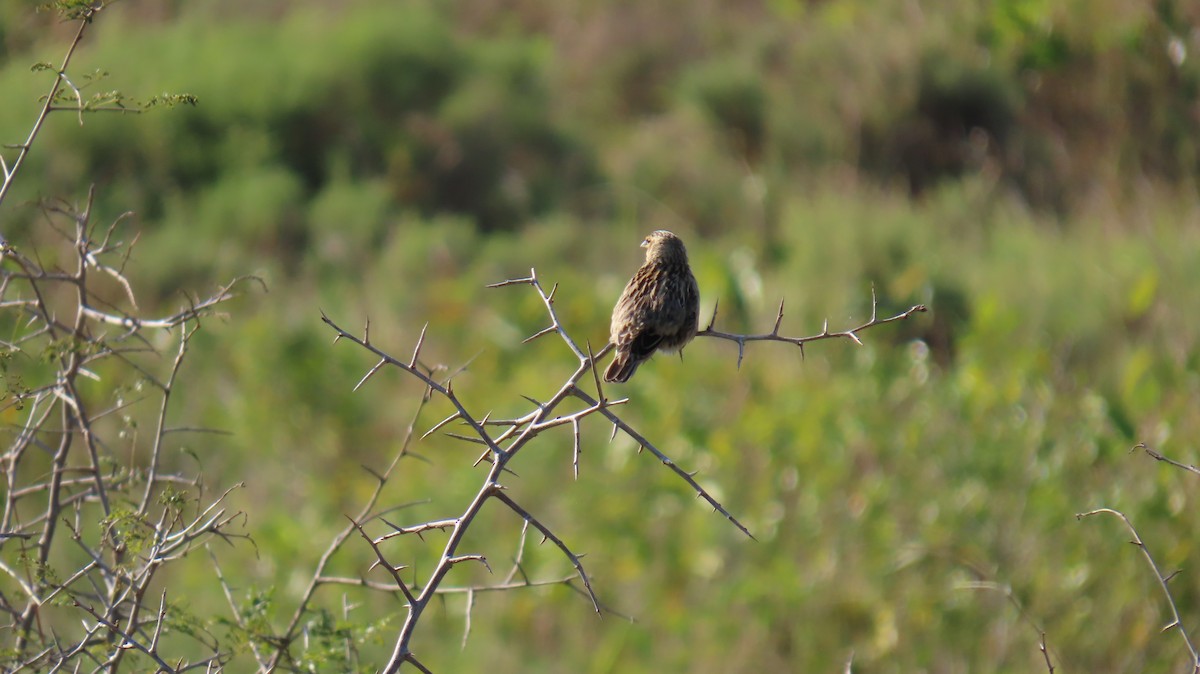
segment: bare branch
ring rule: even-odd
[[[1003,595],[1008,602],[1014,607],[1020,619],[1031,627],[1039,637],[1039,647],[1052,673],[1053,668],[1050,664],[1050,656],[1046,646],[1044,629],[1039,623],[1026,609],[1009,584],[986,580],[980,580],[957,584],[956,588],[997,592]]]
[[[83,17],[79,19],[76,34],[68,48],[61,64],[57,70],[55,79],[45,99],[45,103],[25,141],[19,145],[18,155],[10,167],[6,164],[3,168],[3,180],[0,184],[0,204],[2,204],[9,191],[17,173],[20,169],[29,153],[45,121],[52,109],[53,103],[62,85],[66,80],[65,74],[72,58],[96,12],[101,9],[102,5],[94,9],[88,9]],[[0,241],[4,237],[0,235]]]
[[[437,530],[443,531],[456,527],[461,521],[457,518],[448,519],[433,521],[408,527],[399,526],[383,520],[387,524],[392,527],[395,531],[378,538],[376,542],[382,542],[391,538],[398,536],[410,534],[416,534],[419,536],[426,531]]]
[[[589,579],[578,556],[571,551],[553,532],[501,491],[497,490],[493,493],[494,497],[507,505],[526,522],[532,525],[540,531],[544,537],[554,543],[563,553],[573,565],[584,585],[595,610],[598,615],[602,614],[599,602],[593,590]]]
[[[1039,650],[1043,656],[1048,670],[1048,674],[1054,674],[1055,669],[1051,661],[1046,644],[1045,636],[1045,632],[1040,633],[1039,646]]]
[[[1163,462],[1194,474],[1200,475],[1200,468],[1192,464],[1185,464],[1172,459],[1163,455],[1147,445],[1146,443],[1140,442],[1130,450],[1135,451],[1139,449],[1144,450],[1146,454],[1158,461]]]
[[[408,602],[410,606],[416,601],[415,598],[399,574],[400,567],[395,566],[390,563],[383,554],[374,540],[370,538],[358,523],[351,520],[355,528],[359,533],[363,539],[367,541],[377,556],[379,564],[387,570]]]
[[[432,394],[443,397],[454,407],[451,413],[422,434],[422,440],[442,431],[445,436],[487,447],[474,465],[487,460],[490,464],[478,491],[462,513],[404,527],[378,517],[393,530],[371,540],[362,529],[363,517],[352,521],[354,527],[369,544],[378,563],[387,567],[393,582],[386,583],[314,573],[314,583],[340,584],[402,593],[408,601],[408,612],[396,637],[392,655],[382,671],[392,674],[408,662],[422,671],[428,671],[414,658],[410,645],[415,628],[430,600],[439,594],[466,593],[463,641],[470,636],[472,612],[479,592],[562,583],[587,597],[598,615],[610,611],[599,602],[580,558],[554,532],[507,494],[497,480],[506,473],[512,473],[509,464],[535,439],[560,427],[570,426],[572,473],[578,479],[582,449],[582,427],[585,419],[597,414],[628,435],[688,484],[694,492],[751,539],[750,531],[686,471],[618,416],[614,409],[630,399],[608,400],[595,363],[614,348],[608,343],[597,353],[587,341],[582,349],[560,320],[556,309],[557,283],[547,292],[533,268],[528,276],[489,284],[489,289],[526,284],[538,292],[551,324],[526,339],[525,343],[555,333],[578,359],[578,365],[553,395],[544,400],[522,395],[534,408],[496,419],[490,410],[481,416],[469,410],[455,393],[453,373],[441,381],[434,379],[435,369],[427,369],[418,362],[428,326],[423,327],[410,359],[397,359],[370,341],[368,327],[360,338],[345,330],[322,313],[322,320],[335,331],[335,341],[350,340],[377,359],[363,381],[390,365],[423,382],[427,401]],[[454,566],[468,560],[488,564],[482,555],[460,554],[458,550],[479,511],[493,498],[503,503],[523,520],[521,540],[513,566],[503,582],[492,585],[445,586],[443,582]],[[424,533],[435,530],[449,533],[439,558],[423,584],[401,580],[398,566],[389,562],[381,546],[391,539],[413,533],[424,540]],[[802,347],[806,342],[840,337],[861,343],[857,334],[874,326],[906,318],[925,308],[919,305],[902,314],[879,320],[873,295],[872,317],[867,323],[839,332],[830,332],[827,325],[819,336],[791,337],[780,335],[785,303],[780,304],[771,332],[763,335],[734,335],[713,330],[717,311],[703,335],[735,341],[739,346],[739,362],[748,341],[782,341]],[[577,587],[572,578],[534,581],[527,577],[521,563],[525,538],[530,525],[552,542],[572,564],[583,587]],[[571,397],[584,402],[584,409],[559,409]],[[448,425],[456,423],[469,429],[461,433],[443,431]],[[595,385],[596,397],[583,390],[585,378]]]
[[[431,670],[425,667],[415,656],[410,653],[406,653],[403,660],[411,664],[424,674],[432,674]]]
[[[697,333],[696,337],[712,337],[735,342],[738,346],[738,365],[739,369],[744,356],[745,345],[749,342],[760,341],[780,342],[795,345],[803,350],[805,344],[816,341],[830,339],[847,339],[861,346],[862,342],[858,334],[877,326],[907,319],[914,314],[927,311],[925,305],[919,304],[891,317],[879,319],[877,313],[878,305],[873,286],[872,295],[871,318],[863,324],[841,331],[831,332],[826,321],[821,332],[814,335],[799,337],[791,337],[778,334],[784,315],[784,302],[781,300],[775,321],[770,332],[758,334],[741,334],[720,332],[714,329],[717,312],[716,304],[708,327]]]
[[[181,671],[176,667],[166,662],[156,651],[141,643],[132,636],[124,631],[116,624],[106,619],[91,607],[78,601],[74,601],[73,605],[84,610],[108,630],[123,639],[123,646],[134,648],[142,652],[154,660],[159,666],[161,671],[170,672]]]
[[[451,383],[448,379],[445,385],[435,380],[431,376],[414,365],[398,360],[367,341],[359,338],[343,329],[335,323],[326,315],[322,313],[322,320],[334,330],[339,337],[355,343],[373,353],[388,364],[399,368],[422,381],[429,388],[447,398],[455,407],[458,411],[462,420],[479,436],[480,441],[496,454],[504,454],[503,450],[492,440],[483,427],[467,410],[453,392]]]
[[[1164,595],[1171,613],[1171,621],[1162,630],[1163,632],[1176,628],[1190,655],[1193,672],[1200,672],[1200,655],[1182,624],[1178,609],[1168,586],[1169,577],[1164,577],[1149,550],[1126,515],[1119,511],[1107,508],[1100,508],[1090,511],[1077,514],[1077,520],[1100,514],[1107,514],[1119,518],[1125,525],[1132,537],[1132,543],[1141,551]]]
[[[692,475],[681,468],[676,463],[620,418],[605,407],[599,411],[617,428],[623,431],[636,441],[643,448],[648,450],[664,464],[692,487],[698,497],[702,498],[747,536],[752,539],[756,539],[745,526],[731,514],[710,493],[697,483]],[[589,404],[596,405],[596,401],[589,395],[579,390],[575,390],[575,395]]]
[[[522,279],[513,279],[487,285],[486,288],[497,288],[511,285],[526,284],[530,285],[535,289],[542,301],[551,320],[551,325],[523,341],[524,344],[551,332],[557,332],[562,340],[581,362],[588,358],[569,335],[559,319],[554,306],[554,296],[558,288],[558,284],[554,285],[550,293],[546,293],[537,277],[536,270],[531,268],[529,277]]]
[[[406,430],[404,439],[400,448],[385,471],[376,475],[378,481],[374,490],[356,517],[348,518],[350,523],[335,537],[317,563],[314,573],[282,635],[281,642],[287,645],[293,640],[305,613],[317,590],[325,581],[324,573],[334,555],[355,531],[362,533],[356,522],[368,520],[370,514],[375,508],[385,486],[390,479],[401,459],[409,455],[409,451],[417,423],[428,399],[422,398]],[[286,654],[286,648],[280,648],[275,652],[266,668],[269,672],[277,668],[281,660]],[[399,592],[401,586],[397,585],[394,589]]]

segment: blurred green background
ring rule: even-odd
[[[402,441],[423,389],[397,372],[382,372],[355,394],[350,389],[374,361],[350,344],[333,344],[319,311],[354,329],[370,316],[374,343],[403,356],[428,321],[426,360],[468,369],[454,384],[471,409],[511,417],[556,390],[576,362],[555,338],[519,344],[547,323],[541,303],[529,288],[483,289],[484,284],[536,272],[558,288],[557,311],[575,338],[603,344],[612,304],[640,259],[639,240],[650,229],[671,228],[687,241],[707,314],[719,298],[723,330],[765,332],[785,298],[784,333],[809,334],[865,321],[874,285],[884,315],[923,301],[932,312],[864,333],[865,346],[826,341],[800,352],[779,344],[751,344],[739,370],[734,344],[700,339],[683,361],[658,357],[623,388],[625,417],[710,489],[759,537],[752,542],[702,505],[678,478],[599,422],[586,422],[579,481],[572,481],[570,433],[546,436],[515,461],[510,493],[582,554],[602,601],[637,621],[595,617],[586,601],[563,586],[478,596],[465,648],[462,598],[449,598],[426,614],[413,648],[437,672],[834,672],[948,672],[1043,671],[1040,630],[1060,671],[1164,671],[1189,662],[1154,578],[1116,519],[1075,520],[1075,513],[1106,505],[1127,513],[1167,574],[1188,634],[1200,634],[1196,477],[1129,451],[1139,440],[1192,464],[1200,431],[1200,6],[1189,0],[812,1],[303,2],[224,0],[210,3],[122,1],[99,16],[71,71],[109,73],[93,90],[119,89],[133,98],[188,91],[199,105],[135,115],[52,116],[0,217],[5,236],[20,245],[53,247],[36,199],[80,201],[95,182],[100,219],[136,212],[118,231],[140,239],[128,267],[145,313],[163,312],[240,274],[259,274],[269,287],[230,304],[227,320],[207,322],[185,367],[174,422],[230,431],[178,440],[169,460],[182,471],[201,467],[212,489],[245,482],[235,498],[257,546],[215,547],[239,599],[260,598],[266,620],[281,625],[333,535],[361,505]],[[51,78],[29,64],[59,61],[75,29],[23,2],[0,8],[0,141],[23,140]],[[459,514],[481,481],[474,447],[437,435],[416,445],[381,501],[405,524]],[[368,672],[385,659],[404,610],[396,598],[331,586],[317,600],[354,636]],[[486,554],[500,575],[515,552],[520,521],[493,504],[461,551]],[[171,571],[200,621],[229,615],[205,554]],[[436,533],[389,548],[420,579],[445,539]],[[553,547],[530,545],[525,560],[533,578],[567,576],[571,567]],[[364,574],[374,555],[352,541],[333,571]],[[309,645],[314,671],[337,671],[337,643]],[[494,582],[482,569],[457,567],[452,584]],[[419,433],[449,413],[443,401],[421,411]]]

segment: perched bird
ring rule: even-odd
[[[613,311],[611,323],[611,342],[616,346],[616,356],[605,372],[604,379],[609,382],[625,382],[632,376],[640,364],[650,358],[656,350],[671,351],[680,350],[697,335],[699,311],[699,292],[697,283],[688,263],[687,253],[682,240],[670,231],[658,230],[648,235],[640,245],[646,249],[646,260],[626,286]]]

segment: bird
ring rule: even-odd
[[[681,239],[669,230],[657,230],[646,236],[640,246],[646,249],[645,261],[625,287],[613,311],[610,330],[610,340],[617,354],[604,373],[606,382],[626,382],[643,362],[647,360],[657,351],[681,351],[698,333],[699,303],[698,285],[689,265],[686,249]]]

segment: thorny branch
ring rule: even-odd
[[[164,655],[165,636],[174,644],[179,631],[171,626],[176,610],[163,593],[156,603],[149,593],[160,570],[214,537],[229,542],[247,537],[233,528],[242,515],[224,506],[231,489],[211,499],[200,477],[188,477],[168,470],[168,420],[180,370],[200,322],[235,295],[235,282],[163,319],[141,319],[131,287],[122,270],[130,245],[113,239],[116,221],[102,233],[92,210],[93,190],[82,208],[49,207],[48,216],[65,219],[72,227],[62,230],[68,270],[51,270],[10,242],[0,243],[0,319],[6,318],[13,338],[3,346],[5,391],[0,409],[18,422],[0,431],[5,443],[0,459],[5,486],[0,524],[0,581],[11,581],[21,590],[19,601],[0,583],[0,611],[9,617],[0,669],[65,668],[85,653],[106,671],[117,671],[129,653],[141,653],[163,671],[177,672],[197,667],[219,667],[226,657],[214,637],[199,629],[190,634],[210,655],[193,662]],[[110,405],[83,393],[79,378],[98,379],[100,370],[113,382],[105,389],[117,397]],[[47,606],[74,608],[82,619],[74,630],[43,615]],[[152,432],[144,439],[137,434],[136,409],[157,402]],[[173,334],[176,344],[164,367],[154,332]],[[119,285],[118,297],[108,297],[92,272],[99,272]],[[60,568],[61,561],[81,553],[87,561],[76,568]],[[36,363],[50,363],[49,376]]]
[[[41,99],[42,105],[25,140],[21,144],[5,145],[2,149],[16,149],[17,153],[11,164],[0,151],[0,206],[4,201],[51,112],[67,111],[76,113],[79,125],[83,125],[84,113],[111,112],[136,114],[157,106],[194,105],[197,99],[189,94],[167,94],[157,95],[144,102],[131,101],[118,91],[99,93],[85,99],[83,90],[89,85],[77,85],[68,74],[68,68],[89,27],[95,21],[95,17],[115,0],[91,0],[87,2],[61,3],[59,10],[65,19],[76,22],[75,34],[58,68],[48,63],[34,64],[34,71],[53,71],[54,79],[47,94]],[[5,239],[0,232],[0,243]]]
[[[228,654],[203,626],[189,626],[165,592],[150,596],[161,570],[213,537],[229,542],[246,536],[232,530],[241,513],[230,514],[224,505],[230,491],[211,499],[201,478],[173,472],[167,433],[205,430],[166,427],[174,389],[192,336],[203,320],[232,298],[241,278],[206,298],[191,298],[179,312],[163,318],[143,317],[124,269],[135,242],[115,239],[125,213],[100,230],[93,212],[94,191],[90,190],[83,208],[43,203],[48,233],[61,235],[62,245],[49,252],[0,235],[0,320],[5,330],[0,346],[0,414],[0,469],[5,488],[0,489],[0,625],[0,671],[78,671],[90,662],[95,671],[117,672],[128,658],[138,668],[169,672],[221,669]],[[112,0],[52,3],[76,29],[60,65],[36,64],[34,69],[53,73],[53,82],[23,143],[0,147],[0,206],[6,200],[51,111],[89,112],[123,108],[119,94],[99,94],[87,100],[67,71],[92,21]],[[155,429],[145,438],[138,434],[139,409],[158,402]],[[164,376],[162,338],[179,340]],[[167,95],[142,106],[193,102],[192,97]],[[167,656],[188,640],[187,657]],[[81,386],[80,378],[101,383]]]
[[[548,430],[570,427],[572,439],[572,466],[577,479],[581,444],[581,428],[590,416],[600,415],[618,431],[624,432],[682,479],[696,494],[750,538],[750,531],[689,473],[613,411],[629,399],[610,400],[605,394],[596,365],[612,348],[611,343],[594,352],[590,343],[580,345],[561,322],[555,306],[557,284],[547,291],[532,268],[528,277],[505,280],[487,287],[531,286],[538,295],[548,314],[549,324],[523,341],[527,342],[556,333],[579,363],[554,394],[544,401],[522,396],[533,405],[527,413],[507,420],[473,414],[454,393],[453,373],[443,378],[434,377],[439,371],[422,366],[419,358],[427,330],[422,328],[410,359],[395,358],[372,342],[368,321],[360,337],[348,331],[323,314],[321,319],[335,331],[335,342],[346,339],[371,353],[375,361],[355,387],[355,391],[390,365],[421,381],[426,389],[425,402],[434,394],[446,399],[454,411],[425,432],[421,440],[441,430],[446,436],[483,446],[484,451],[479,460],[491,463],[475,497],[459,515],[403,526],[383,520],[392,530],[370,539],[363,528],[369,507],[351,522],[367,542],[392,582],[384,583],[362,579],[326,577],[318,571],[313,582],[358,585],[402,594],[408,609],[390,658],[383,671],[392,674],[408,662],[424,673],[430,671],[416,660],[411,647],[412,636],[429,601],[439,593],[459,592],[467,594],[464,640],[470,631],[470,614],[477,592],[554,583],[569,584],[577,577],[582,583],[582,591],[598,615],[609,612],[596,596],[580,554],[575,553],[558,534],[508,495],[499,481],[510,463],[527,444]],[[481,556],[458,552],[464,536],[483,506],[494,498],[523,519],[522,542],[512,571],[504,582],[496,585],[443,588],[443,581],[454,565],[465,560],[484,560]],[[422,538],[431,531],[449,532],[438,562],[429,572],[424,586],[403,580],[398,572],[403,567],[390,561],[382,545],[392,539],[412,534]],[[550,581],[529,581],[519,561],[525,534],[530,525],[557,547],[575,569],[576,576]],[[762,335],[739,335],[715,331],[711,323],[700,335],[736,341],[739,346],[739,364],[747,341],[780,341],[799,345],[822,339],[845,338],[861,344],[858,334],[872,327],[904,319],[926,309],[919,305],[897,316],[881,319],[876,314],[874,296],[871,320],[851,329],[832,333],[826,325],[820,334],[809,337],[789,337],[779,334],[783,314],[781,306],[773,331]],[[559,407],[572,397],[586,406],[578,411],[560,412]],[[466,434],[444,431],[451,423],[466,428]],[[512,582],[519,571],[524,582]]]
[[[0,170],[3,174],[3,181],[0,185],[0,204],[2,204],[18,172],[32,148],[33,144],[50,112],[65,79],[66,72],[71,60],[95,14],[101,7],[86,10],[84,16],[79,18],[77,31],[57,71],[54,81],[45,99],[44,104],[24,142],[17,147],[19,153],[10,167],[0,154]]]
[[[696,337],[712,337],[735,342],[738,346],[738,357],[737,364],[739,368],[742,362],[746,343],[754,341],[771,341],[792,344],[800,348],[803,355],[805,344],[826,339],[847,339],[861,346],[859,333],[876,326],[907,319],[916,313],[927,312],[927,307],[922,304],[914,305],[905,311],[890,317],[881,319],[878,316],[878,303],[874,288],[872,288],[872,304],[871,317],[866,323],[844,330],[831,332],[827,320],[824,324],[821,332],[812,336],[794,337],[781,335],[780,330],[784,315],[784,301],[780,302],[776,318],[771,331],[767,333],[746,335],[722,332],[714,329],[720,303],[714,306],[713,314],[707,327],[698,333]]]
[[[1014,608],[1019,618],[1033,629],[1038,636],[1038,648],[1044,659],[1050,674],[1054,672],[1050,654],[1046,644],[1045,631],[1038,621],[1027,610],[1009,584],[986,580],[977,580],[958,584],[955,588],[996,592],[1003,595]]]
[[[1119,518],[1124,524],[1132,536],[1131,543],[1139,549],[1151,570],[1164,595],[1171,613],[1171,621],[1159,631],[1164,632],[1172,630],[1177,630],[1188,651],[1191,660],[1190,665],[1194,674],[1200,674],[1200,655],[1184,627],[1177,607],[1168,584],[1179,572],[1164,576],[1147,547],[1140,537],[1129,518],[1121,512],[1110,508],[1101,508],[1077,514],[1077,520],[1100,514],[1106,514]]]
[[[1170,458],[1160,453],[1143,442],[1134,446],[1131,451],[1142,450],[1149,456],[1157,461],[1163,462],[1191,473],[1200,475],[1200,467],[1190,464],[1185,464]]]

